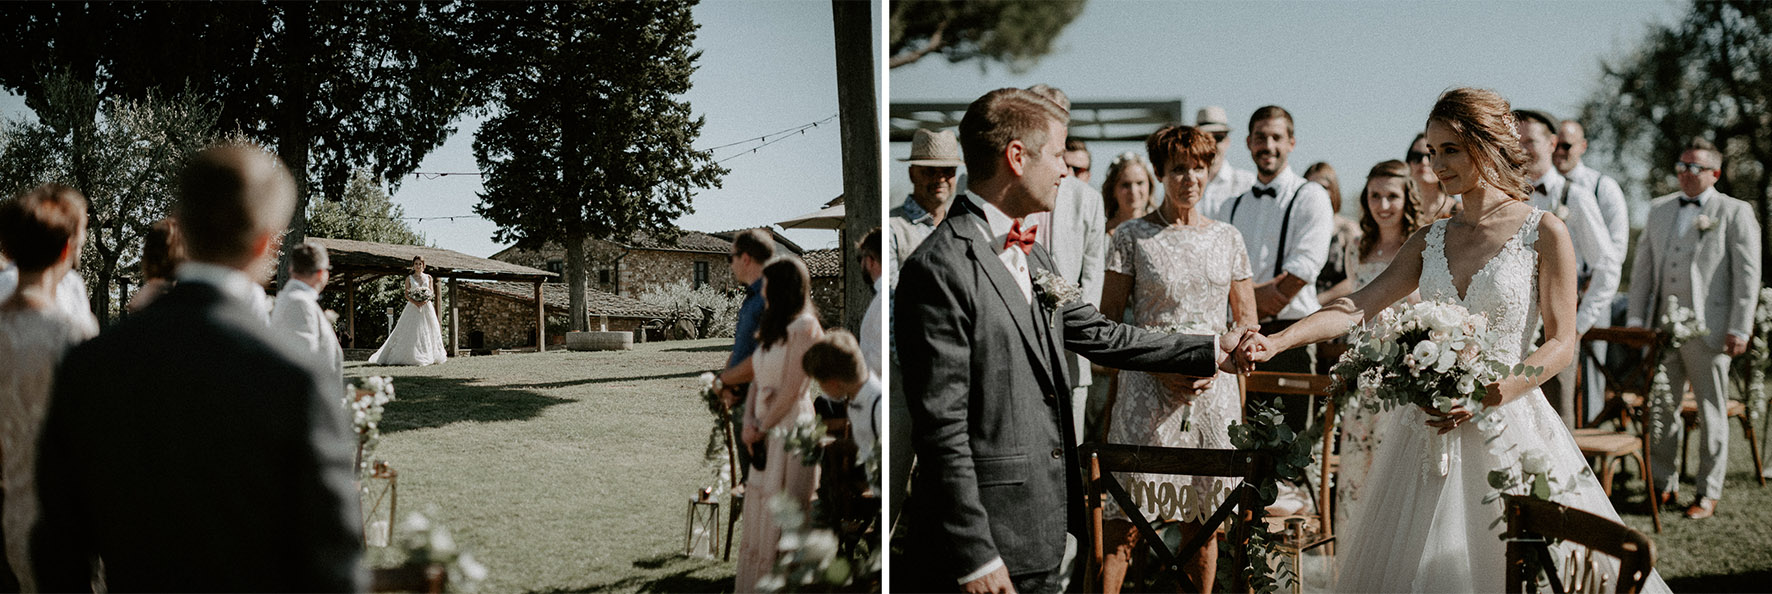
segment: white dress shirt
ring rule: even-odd
[[[318,303],[319,292],[299,279],[291,278],[279,293],[270,317],[270,326],[279,336],[288,338],[297,349],[311,356],[314,362],[337,374],[337,379],[342,383],[342,352],[332,327]]]
[[[975,195],[967,194],[968,198],[985,214],[987,228],[983,229],[991,242],[991,247],[1016,283],[1024,297],[1031,305],[1033,296],[1031,276],[1028,261],[1028,254],[1019,249],[1004,249],[1008,234],[1015,220],[993,205]],[[1022,231],[1026,231],[1025,224]]]
[[[175,276],[179,283],[192,282],[206,284],[216,287],[226,297],[236,301],[258,314],[260,320],[268,325],[269,309],[266,305],[267,297],[261,285],[251,280],[244,272],[231,267],[196,261],[187,261],[179,265]]]
[[[884,328],[884,319],[883,303],[887,290],[885,286],[886,280],[883,275],[874,282],[875,293],[865,311],[858,339],[859,347],[868,370],[875,375],[883,375],[882,342],[882,332]]]
[[[877,373],[870,372],[861,389],[846,403],[847,417],[850,422],[853,438],[858,447],[858,462],[864,463],[875,457],[876,451],[882,444],[878,442],[879,430],[879,406],[882,394],[882,387]]]
[[[1591,274],[1587,292],[1581,296],[1577,318],[1577,335],[1584,333],[1600,321],[1611,319],[1611,304],[1619,284],[1622,270],[1622,257],[1614,252],[1613,244],[1594,196],[1576,187],[1569,187],[1567,205],[1561,203],[1567,181],[1561,174],[1552,169],[1533,184],[1546,188],[1544,192],[1535,191],[1530,200],[1534,207],[1555,213],[1562,207],[1567,206],[1567,216],[1562,218],[1568,229],[1577,259]]]
[[[1276,277],[1275,266],[1278,261],[1281,270],[1304,281],[1304,286],[1273,320],[1301,320],[1320,308],[1314,283],[1327,259],[1330,240],[1334,229],[1334,216],[1327,192],[1321,185],[1310,183],[1287,167],[1268,184],[1255,183],[1250,190],[1222,204],[1212,218],[1230,223],[1240,231],[1244,238],[1256,284],[1266,283]],[[1290,222],[1285,224],[1286,244],[1284,253],[1280,253],[1281,229],[1288,209],[1291,209]],[[1255,190],[1266,188],[1276,190],[1273,198],[1254,196]]]
[[[1237,169],[1226,163],[1206,185],[1200,205],[1201,212],[1210,215],[1217,212],[1224,203],[1248,191],[1256,182],[1255,172]]]
[[[1684,196],[1688,198],[1695,199],[1699,202],[1696,207],[1681,206],[1677,210],[1675,228],[1677,237],[1685,238],[1696,228],[1696,219],[1716,193],[1714,186],[1696,197]]]
[[[1629,209],[1619,184],[1613,179],[1582,163],[1571,171],[1567,176],[1573,190],[1584,190],[1594,195],[1599,212],[1612,242],[1615,254],[1619,254],[1621,261],[1624,255],[1629,253]]]

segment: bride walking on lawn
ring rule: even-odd
[[[430,302],[436,297],[432,292],[432,277],[424,272],[426,267],[423,256],[414,256],[412,263],[412,274],[406,278],[404,293],[407,304],[384,344],[369,359],[370,364],[385,365],[427,365],[443,363],[447,358],[442,342],[440,320]]]

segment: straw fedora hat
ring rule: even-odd
[[[914,133],[910,158],[899,161],[908,161],[911,166],[945,167],[958,167],[964,164],[954,132],[948,129],[932,132],[926,129],[918,129]]]

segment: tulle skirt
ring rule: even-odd
[[[1416,408],[1398,408],[1380,414],[1374,422],[1378,444],[1364,485],[1360,485],[1361,499],[1341,532],[1337,549],[1339,579],[1334,590],[1342,592],[1502,592],[1505,588],[1505,548],[1501,501],[1482,503],[1492,490],[1487,481],[1488,472],[1503,465],[1475,423],[1467,423],[1443,436],[1424,424],[1428,415]],[[1541,393],[1537,389],[1498,410],[1506,421],[1497,452],[1513,446],[1515,452],[1538,451],[1550,458],[1553,476],[1574,477],[1572,489],[1553,498],[1556,502],[1617,521],[1619,517],[1560,418]],[[1603,575],[1617,575],[1617,561],[1596,553]],[[1657,572],[1645,586],[1645,593],[1670,592]],[[1561,562],[1570,550],[1554,551]]]
[[[428,303],[420,308],[408,302],[385,343],[369,359],[370,363],[380,365],[430,365],[444,362],[447,358],[442,339],[440,321],[434,308]]]

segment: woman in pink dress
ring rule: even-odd
[[[747,481],[744,529],[735,585],[737,593],[756,591],[758,581],[771,573],[777,559],[781,530],[771,510],[771,502],[777,494],[786,493],[795,503],[805,507],[811,500],[818,480],[817,467],[802,465],[798,456],[787,453],[778,431],[791,430],[796,424],[813,418],[811,383],[802,368],[801,358],[808,348],[824,336],[809,298],[810,276],[799,258],[787,257],[771,261],[763,270],[763,295],[766,307],[759,325],[757,349],[751,360],[755,375],[746,405],[743,441],[754,449],[764,449],[763,468],[751,470]],[[752,455],[753,464],[760,457]]]

